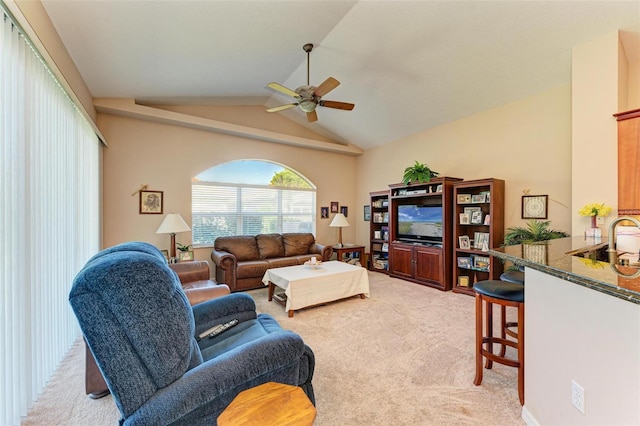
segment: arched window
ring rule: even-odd
[[[197,175],[192,181],[192,235],[194,247],[213,246],[215,239],[221,236],[244,235],[255,235],[263,233],[308,232],[315,233],[315,220],[316,188],[307,179],[291,169],[276,163],[260,160],[237,160],[213,167]]]

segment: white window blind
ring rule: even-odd
[[[99,162],[100,148],[98,138],[51,74],[35,51],[6,14],[0,9],[0,160],[0,308],[0,425],[18,425],[80,332],[68,302],[68,295],[73,278],[89,257],[99,249]]]
[[[192,233],[194,246],[212,246],[217,237],[237,235],[255,235],[263,233],[306,232],[315,233],[315,190],[251,185],[238,185],[203,182],[192,183]]]

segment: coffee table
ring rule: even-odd
[[[269,287],[268,298],[269,302],[274,299],[284,305],[289,317],[293,317],[294,311],[302,308],[325,303],[358,295],[362,298],[370,297],[368,275],[365,268],[338,261],[329,261],[314,269],[306,265],[300,265],[269,269],[265,273],[262,282]],[[274,297],[275,286],[283,289],[286,298]]]

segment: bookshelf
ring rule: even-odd
[[[389,254],[389,190],[384,191],[376,191],[370,193],[370,204],[371,208],[370,227],[370,260],[369,268],[370,270],[389,274],[388,264]]]
[[[453,239],[452,244],[454,248],[453,265],[453,292],[474,295],[473,284],[479,281],[490,279],[498,280],[504,268],[501,261],[488,254],[487,249],[500,246],[504,239],[504,194],[505,184],[503,180],[490,178],[477,180],[457,182],[453,184],[453,200],[454,204],[453,215]]]

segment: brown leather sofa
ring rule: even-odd
[[[328,261],[333,253],[333,247],[329,245],[322,245],[315,242],[315,237],[310,233],[285,233],[281,234],[261,234],[254,236],[242,236],[220,237],[215,240],[211,257],[216,269],[216,281],[227,284],[232,292],[247,290],[263,287],[262,279],[267,269],[302,264],[314,256],[323,261]]]
[[[218,284],[210,279],[210,269],[207,261],[191,261],[168,265],[177,273],[184,291],[189,301],[192,306],[205,301],[230,294],[230,290],[228,286],[224,284]],[[85,343],[85,359],[86,363],[85,368],[85,389],[87,394],[94,399],[101,398],[109,393],[108,388],[91,352]]]

